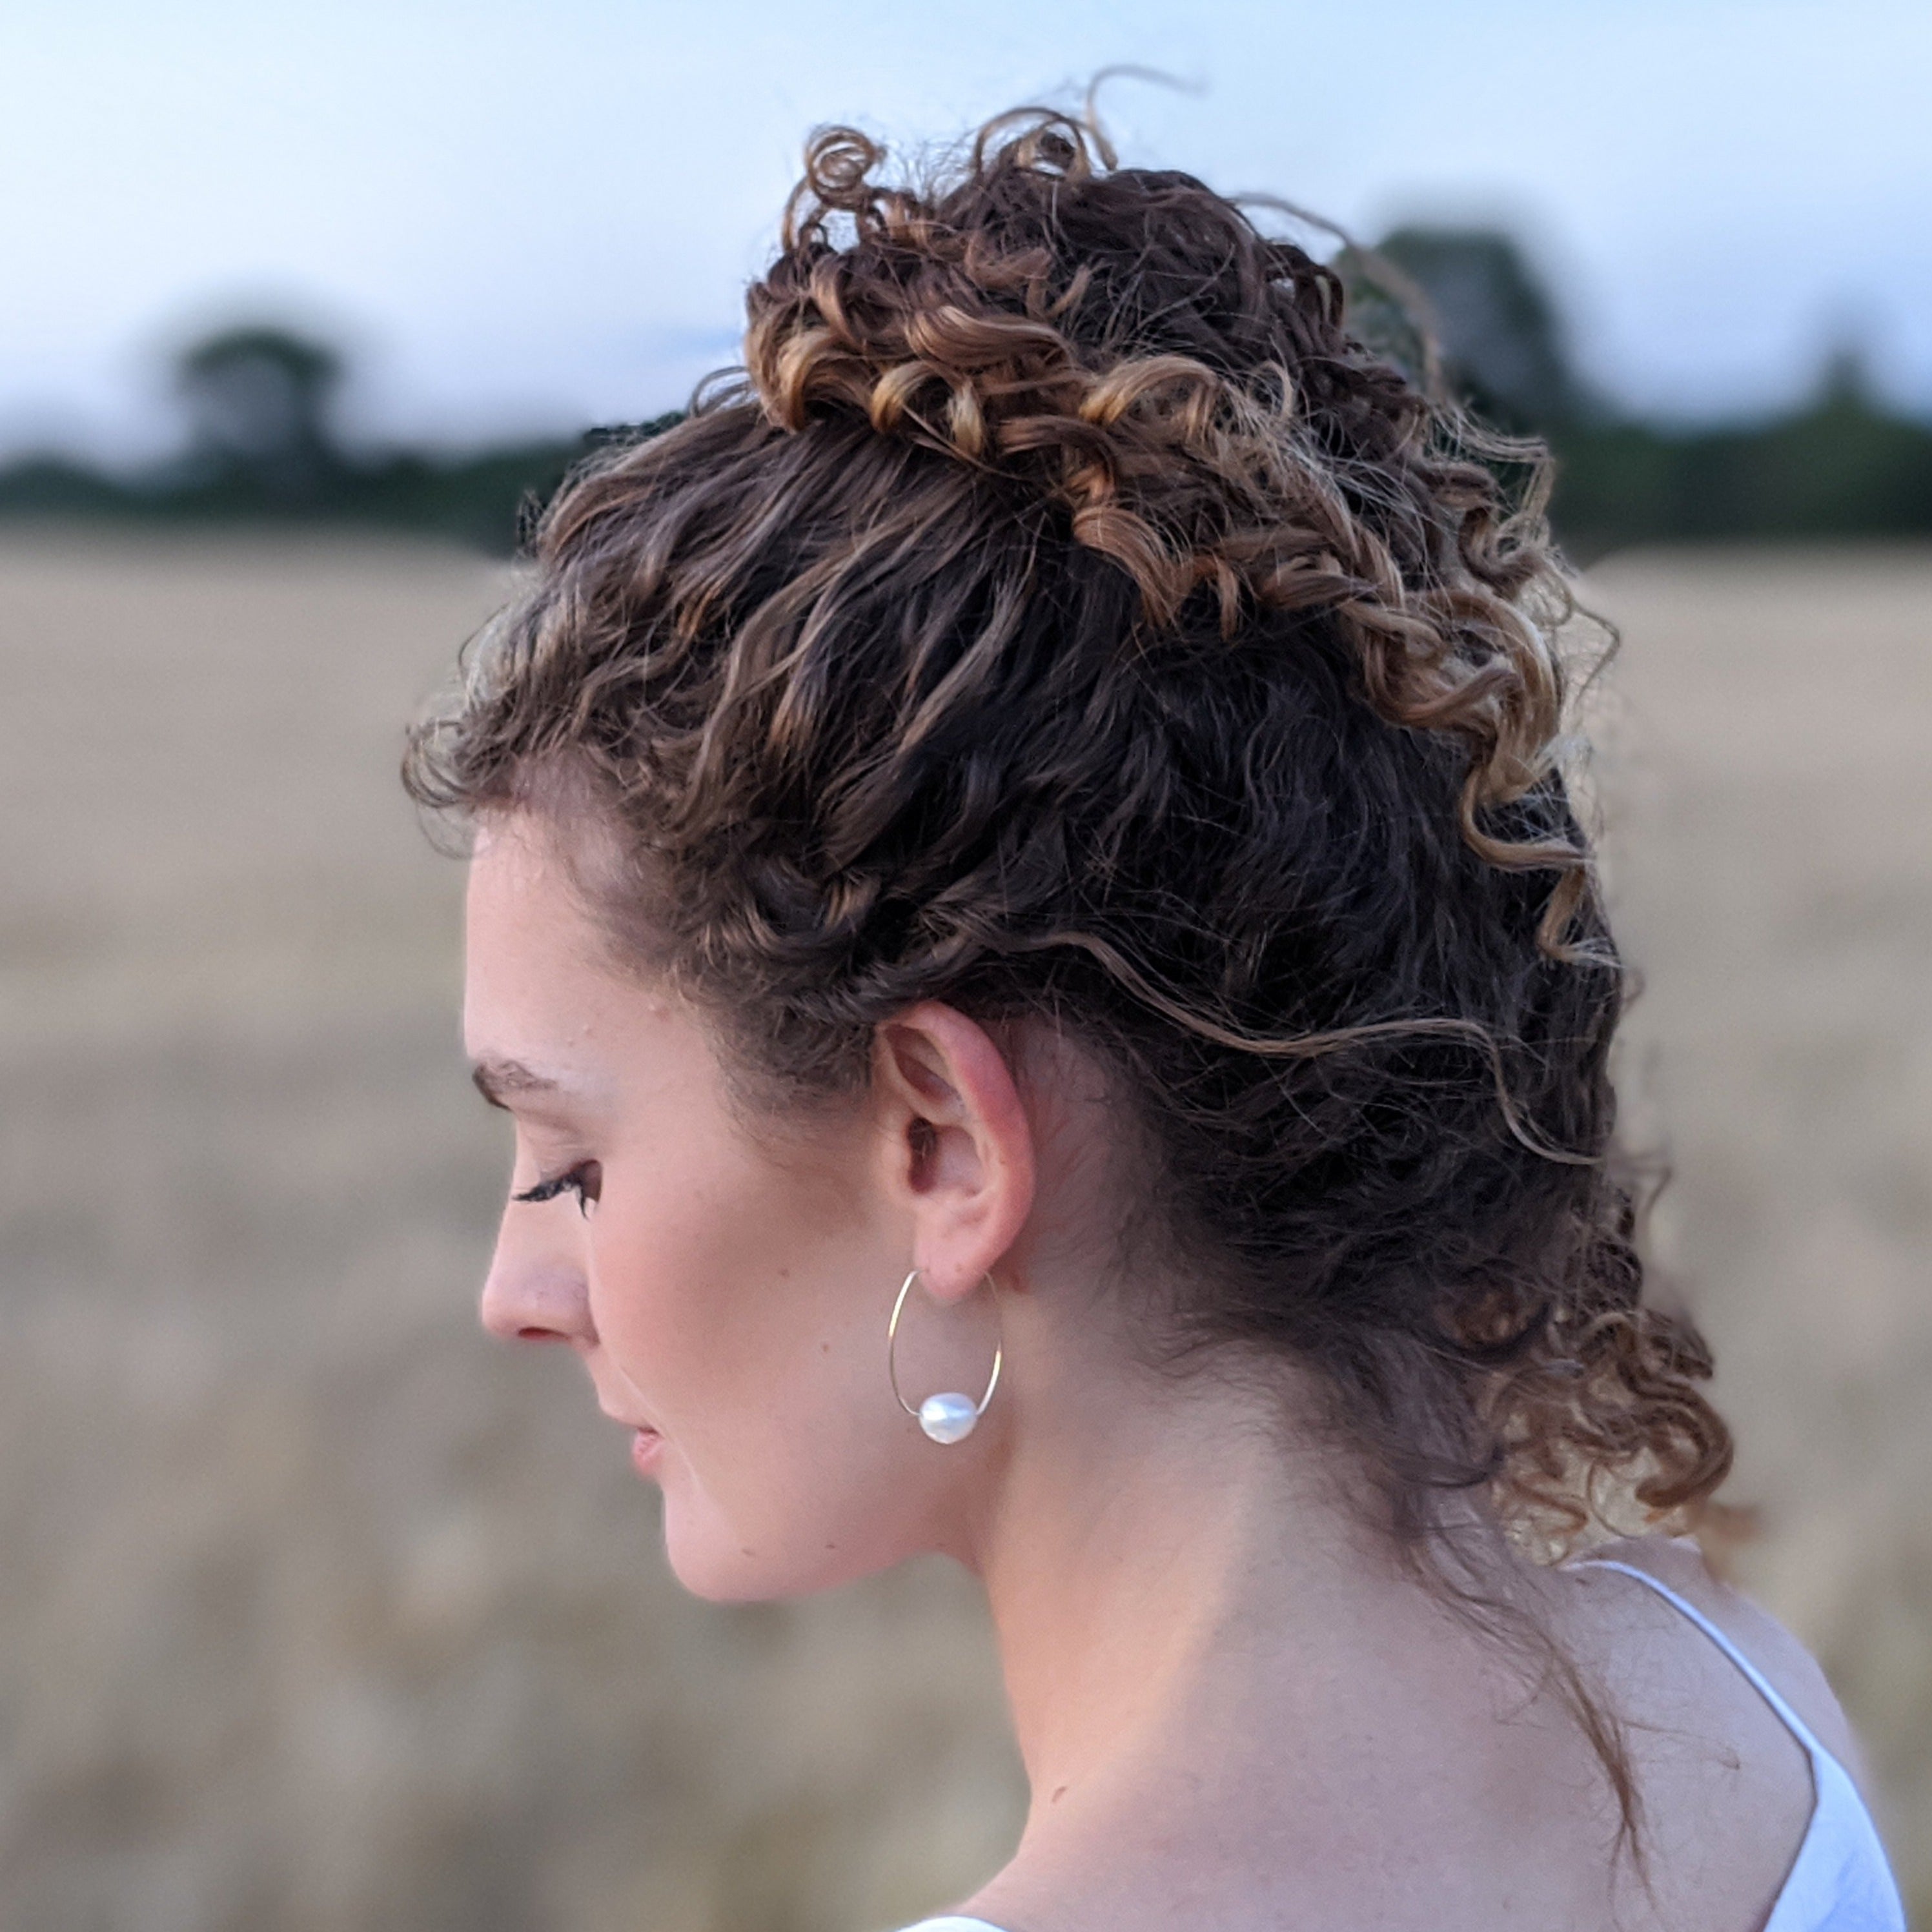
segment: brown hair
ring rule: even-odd
[[[1628,1500],[1654,1519],[1695,1509],[1726,1473],[1730,1438],[1698,1388],[1712,1364],[1692,1327],[1646,1303],[1606,1063],[1624,985],[1562,769],[1570,592],[1543,518],[1549,464],[1538,448],[1492,437],[1349,334],[1339,274],[1186,174],[1120,168],[1090,127],[1030,110],[998,120],[929,180],[888,183],[878,146],[847,128],[815,136],[770,272],[750,290],[744,370],[708,387],[676,428],[593,459],[562,489],[535,532],[536,580],[475,652],[460,701],[415,734],[406,776],[418,800],[476,813],[540,800],[545,773],[572,772],[632,853],[656,962],[713,1010],[742,1060],[802,1094],[848,1092],[866,1079],[875,1024],[926,997],[988,1019],[1046,1016],[1111,1068],[1153,1153],[1144,1235],[1185,1250],[1198,1294],[1168,1315],[1172,1340],[1286,1352],[1318,1371],[1405,1547],[1426,1552],[1472,1495],[1533,1540],[1563,1546]]]

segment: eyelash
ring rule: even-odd
[[[548,1202],[567,1192],[575,1191],[581,1213],[587,1216],[590,1206],[598,1198],[602,1174],[598,1162],[587,1160],[555,1178],[541,1181],[525,1192],[513,1194],[512,1199],[514,1203],[536,1204]]]

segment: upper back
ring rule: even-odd
[[[1494,1826],[1474,1855],[1466,1820],[1432,1846],[1424,1800],[1372,1806],[1360,1842],[1324,1859],[1322,1845],[1295,1841],[1291,1824],[1274,1850],[1250,1834],[1245,1857],[1275,1865],[1246,1895],[1214,1892],[1196,1919],[1234,1932],[1354,1932],[1363,1925],[1444,1932],[1561,1925],[1641,1932],[1905,1932],[1902,1905],[1852,1774],[1856,1754],[1844,1718],[1816,1662],[1772,1618],[1711,1576],[1694,1544],[1646,1538],[1592,1552],[1604,1564],[1570,1572],[1573,1611],[1564,1640],[1622,1724],[1642,1822],[1640,1853],[1613,1852],[1614,1815],[1558,1756],[1535,1757],[1561,1727],[1522,1726],[1526,1772],[1513,1794],[1524,1816]],[[1116,1834],[1112,1858],[1138,1873],[1124,1893],[1097,1864],[1073,1883],[1013,1887],[998,1880],[974,1904],[991,1918],[940,1918],[920,1932],[1138,1932],[1175,1923],[1186,1884],[1171,1897],[1159,1864],[1181,1864],[1173,1834],[1152,1863]],[[1434,1748],[1423,1712],[1410,1735],[1390,1739],[1390,1754],[1424,1756]],[[1390,1885],[1384,1874],[1407,1859],[1405,1877]],[[1472,1765],[1472,1786],[1490,1774]]]

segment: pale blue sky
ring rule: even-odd
[[[1186,95],[1120,85],[1108,111],[1128,160],[1188,167],[1226,190],[1274,190],[1370,232],[1403,214],[1503,217],[1526,235],[1565,296],[1588,370],[1640,405],[1702,413],[1779,401],[1801,388],[1833,336],[1861,334],[1894,394],[1932,410],[1932,4],[1916,0],[1361,0],[1315,7],[1288,0],[9,0],[0,10],[0,451],[50,438],[128,452],[164,436],[158,356],[203,321],[263,311],[314,317],[352,344],[364,366],[356,413],[372,430],[450,439],[644,416],[680,399],[696,374],[729,356],[742,284],[760,260],[807,128],[843,118],[896,138],[944,136],[1018,100],[1070,98],[1080,79],[1108,62],[1144,62],[1199,85]]]

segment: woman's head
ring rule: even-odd
[[[728,1598],[791,1594],[876,1569],[918,1549],[955,1547],[969,1462],[932,1452],[908,1457],[904,1416],[882,1393],[884,1306],[909,1266],[919,1266],[931,1296],[962,1305],[942,1322],[914,1308],[901,1354],[909,1382],[922,1392],[981,1384],[1000,1332],[991,1297],[974,1292],[996,1263],[1009,1286],[1037,1281],[1042,1217],[1034,1216],[1034,1141],[1006,1056],[974,1022],[934,1002],[914,1006],[879,1030],[876,1066],[860,1100],[777,1118],[748,1112],[716,1054],[716,1028],[666,986],[613,955],[579,884],[580,860],[540,819],[496,818],[478,837],[470,892],[466,1030],[481,1089],[516,1118],[519,1172],[484,1295],[484,1320],[499,1335],[568,1341],[583,1355],[604,1412],[640,1432],[636,1451],[664,1490],[668,1546],[680,1576],[700,1594]],[[1043,1148],[1062,1226],[1079,1187],[1066,1162]],[[1035,1362],[1061,1352],[1030,1346]]]
[[[1472,1488],[1537,1528],[1575,1528],[1594,1492],[1629,1488],[1658,1508],[1695,1502],[1722,1476],[1728,1441],[1694,1386],[1708,1366],[1694,1335],[1642,1305],[1605,1064],[1623,987],[1558,760],[1564,688],[1555,634],[1569,603],[1540,517],[1540,461],[1484,438],[1348,334],[1337,275],[1186,176],[1116,169],[1081,128],[1031,113],[992,124],[966,158],[924,185],[886,185],[878,150],[848,130],[815,140],[777,262],[750,293],[746,368],[663,436],[604,454],[570,482],[542,521],[533,584],[483,641],[460,703],[418,734],[409,770],[416,794],[486,828],[485,925],[508,948],[578,907],[586,937],[716,1048],[716,1113],[806,1172],[843,1132],[920,1129],[890,1044],[908,1015],[943,1010],[1002,1046],[1018,1092],[1076,1066],[1106,1120],[1114,1220],[1090,1264],[1149,1358],[1234,1354],[1298,1365],[1406,1539]],[[912,1231],[896,1208],[862,1232],[823,1175],[794,1204],[866,1250],[881,1319]],[[776,1299],[760,1303],[773,1374],[814,1372]],[[717,1148],[692,1143],[691,1198]]]

